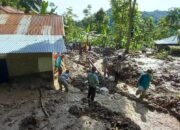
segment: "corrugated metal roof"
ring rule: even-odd
[[[171,45],[172,44],[173,45],[178,44],[179,41],[178,36],[173,36],[159,40],[157,40],[156,39],[155,44],[160,45]]]
[[[0,35],[3,34],[15,34],[34,35],[64,35],[64,28],[63,19],[61,16],[55,15],[34,15],[16,14],[0,14]]]
[[[42,35],[41,35],[0,35],[0,52],[1,54],[12,53],[36,53],[43,52],[41,53],[48,52],[65,52],[66,50],[66,46],[65,48],[63,37],[61,36]]]

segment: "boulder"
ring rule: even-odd
[[[109,94],[109,90],[105,87],[101,87],[103,88],[100,88],[100,93],[104,95],[105,95]]]

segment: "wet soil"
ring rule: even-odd
[[[174,116],[170,115],[170,110],[177,107],[179,104],[177,99],[179,93],[177,87],[171,87],[167,85],[167,87],[161,87],[161,86],[152,84],[152,86],[148,92],[148,96],[144,100],[140,100],[138,96],[135,95],[137,88],[130,84],[124,84],[127,82],[120,82],[116,84],[111,80],[107,80],[101,86],[109,88],[109,94],[105,95],[97,93],[94,103],[88,104],[86,97],[87,95],[87,83],[84,78],[86,75],[88,68],[82,64],[78,64],[74,60],[78,59],[78,53],[74,52],[65,56],[65,63],[70,70],[74,79],[68,93],[45,88],[42,86],[50,86],[49,83],[40,80],[35,83],[24,84],[1,85],[0,90],[0,130],[20,130],[25,129],[42,130],[96,130],[119,129],[130,130],[128,129],[157,130],[180,130],[180,123]],[[42,98],[45,108],[49,115],[49,118],[46,118],[41,108],[39,101],[38,87],[42,87]],[[94,61],[99,70],[102,74],[101,57],[97,54]],[[176,59],[177,63],[177,67],[171,69],[170,73],[175,74],[175,68],[177,68],[179,64],[179,60]],[[165,109],[161,110],[160,106]],[[167,105],[167,101],[170,103]]]

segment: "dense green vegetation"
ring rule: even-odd
[[[147,14],[142,16],[142,12],[138,10],[137,4],[135,4],[134,10],[132,9],[134,1],[124,0],[126,1],[118,0],[111,0],[111,6],[112,6],[111,10],[105,11],[101,9],[93,15],[91,12],[91,7],[90,5],[83,11],[85,16],[83,20],[77,22],[72,19],[76,16],[71,8],[71,13],[66,12],[65,19],[67,19],[67,14],[73,15],[70,19],[65,21],[66,26],[67,24],[66,35],[66,40],[72,42],[70,41],[79,42],[83,42],[87,41],[88,36],[88,41],[92,44],[104,47],[109,47],[124,48],[128,46],[132,49],[139,49],[144,44],[152,48],[155,40],[168,37],[173,35],[177,35],[178,29],[180,29],[180,26],[178,22],[180,18],[180,8],[173,8],[166,12],[158,14],[159,10],[154,12],[155,15],[150,14],[149,18]],[[154,19],[155,16],[158,19]],[[130,20],[131,22],[131,28],[130,25]]]
[[[141,16],[142,14],[142,18],[146,18],[153,17],[153,18],[156,24],[160,19],[161,18],[163,18],[167,16],[168,15],[168,11],[164,11],[156,10],[154,11],[142,11],[138,12],[140,13]],[[112,23],[112,10],[111,7],[108,11],[107,9],[107,15],[108,15],[110,19],[110,23]]]
[[[158,39],[165,38],[172,35],[178,35],[178,29],[180,29],[180,8],[173,8],[166,12],[157,11],[149,13],[145,12],[140,12],[137,5],[136,0],[111,0],[111,9],[107,11],[101,9],[92,15],[91,9],[92,9],[91,5],[88,5],[86,9],[83,10],[84,16],[83,20],[77,21],[73,20],[78,16],[73,12],[72,8],[68,8],[64,14],[65,32],[66,34],[65,39],[67,43],[72,42],[81,42],[79,43],[87,42],[98,46],[105,47],[126,48],[127,53],[131,49],[139,49],[144,44],[150,47],[153,47],[154,40]],[[54,14],[57,7],[52,3],[48,3],[47,1],[39,0],[0,0],[1,5],[7,5],[12,6],[21,10],[23,10],[27,13],[50,14]],[[50,11],[47,10],[48,6],[52,7]]]

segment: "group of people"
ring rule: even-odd
[[[62,89],[62,85],[64,86],[65,90],[65,92],[68,92],[69,84],[68,82],[71,80],[72,82],[73,80],[70,75],[70,72],[67,68],[63,74],[63,69],[64,55],[62,55],[59,53],[58,53],[54,56],[55,60],[55,67],[58,72],[58,80],[60,87],[61,91]],[[99,81],[98,77],[96,73],[96,68],[94,67],[92,67],[92,69],[90,73],[88,73],[87,78],[89,85],[88,95],[87,97],[89,102],[93,102],[95,97],[96,91],[97,86],[99,86]]]
[[[68,92],[69,84],[68,82],[71,80],[73,81],[73,80],[70,75],[70,73],[68,69],[66,69],[64,73],[62,73],[63,71],[63,67],[62,69],[64,59],[64,55],[58,54],[57,54],[55,62],[55,66],[58,72],[58,80],[60,85],[61,91],[62,89],[62,84],[65,88],[65,92]],[[93,102],[96,94],[96,89],[99,85],[99,80],[96,72],[97,70],[95,66],[93,66],[91,72],[87,74],[87,78],[89,86],[88,93],[87,97],[89,102]],[[140,93],[140,98],[143,98],[145,95],[147,89],[149,88],[150,84],[152,71],[151,70],[147,70],[147,71],[142,73],[138,80],[137,85],[138,88],[136,92],[136,95],[139,95]],[[119,75],[122,74],[122,71],[118,69],[122,68],[120,67],[122,60],[123,62],[123,58],[120,54],[117,59],[117,64],[116,62],[117,69],[115,66],[116,71],[115,76],[115,82],[117,82],[119,78]],[[108,69],[108,58],[106,57],[104,57],[103,64],[104,76],[106,80],[106,76],[109,76]]]
[[[55,61],[55,71],[58,72],[58,80],[60,87],[61,91],[62,89],[62,84],[65,88],[65,91],[68,92],[68,88],[69,86],[68,81],[70,78],[69,70],[65,68],[64,61],[64,55],[60,53],[57,53],[57,55],[56,53],[54,57]],[[65,69],[66,69],[64,73],[63,70]]]

